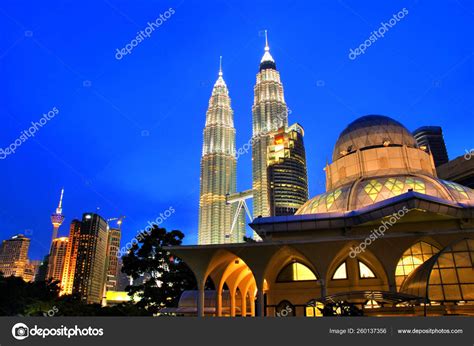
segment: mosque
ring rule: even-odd
[[[186,315],[209,316],[295,316],[319,317],[324,306],[340,303],[352,304],[365,316],[474,315],[474,191],[464,186],[437,178],[433,157],[426,148],[418,146],[414,137],[402,124],[387,116],[369,115],[358,118],[347,126],[340,135],[335,145],[331,163],[325,167],[326,181],[326,192],[307,201],[294,215],[256,218],[249,226],[262,238],[260,242],[172,247],[170,251],[182,259],[192,269],[198,284],[198,291],[185,292],[175,313]],[[216,290],[205,291],[206,283],[211,280]]]

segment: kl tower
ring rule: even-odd
[[[56,207],[56,212],[51,215],[51,221],[53,225],[52,241],[57,238],[58,234],[58,230],[64,220],[64,216],[62,214],[62,202],[64,190],[64,187],[61,191],[60,199],[57,209]]]

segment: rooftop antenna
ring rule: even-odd
[[[269,52],[267,51],[269,51],[268,38],[268,33],[266,29],[265,31],[265,51]]]
[[[64,188],[62,188],[59,202],[58,207],[56,212],[59,214],[63,213],[62,212],[62,203],[64,191]]]
[[[220,60],[219,71],[219,75],[221,78],[223,74],[222,69],[222,56],[220,56]]]

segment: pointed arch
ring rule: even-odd
[[[299,263],[310,270],[316,278],[316,280],[321,277],[321,276],[316,267],[308,258],[299,251],[289,245],[284,246],[275,253],[268,262],[265,271],[265,278],[270,287],[277,282],[277,278],[280,273],[282,269],[286,267],[292,263]]]
[[[361,279],[376,278],[376,274],[374,272],[370,267],[371,266],[367,264],[362,260],[358,260],[358,266],[359,278]]]
[[[331,280],[346,280],[348,279],[347,270],[347,264],[345,260],[336,268],[331,278]]]
[[[413,243],[410,247],[406,249],[400,257],[397,263],[395,270],[395,280],[397,288],[397,291],[399,291],[403,283],[408,276],[416,269],[424,263],[430,258],[436,254],[440,251],[441,247],[434,245],[434,242],[430,241],[430,239],[423,238]]]
[[[332,294],[345,291],[372,290],[388,290],[389,285],[388,276],[384,267],[379,259],[367,248],[353,257],[350,251],[360,244],[354,241],[343,245],[330,264],[326,273],[327,281],[327,294]],[[363,263],[363,268],[365,275],[361,275],[361,263]],[[338,270],[338,275],[335,275]],[[337,279],[338,276],[342,279]],[[343,272],[345,268],[345,273]]]
[[[315,273],[308,267],[304,264],[297,261],[295,261],[288,264],[280,270],[276,278],[275,282],[286,282],[307,281],[315,281],[318,279]]]

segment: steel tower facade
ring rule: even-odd
[[[253,121],[252,153],[253,205],[253,216],[271,216],[269,197],[269,185],[267,171],[268,160],[267,155],[267,149],[270,143],[270,134],[280,128],[286,128],[288,124],[288,109],[284,97],[283,87],[280,79],[280,75],[276,68],[275,61],[271,55],[268,43],[267,32],[265,31],[266,40],[265,51],[260,63],[260,67],[256,79],[256,84],[254,88],[254,101],[252,109]]]
[[[206,116],[206,121],[203,136],[203,146],[201,163],[199,225],[198,244],[214,244],[242,242],[244,234],[244,225],[242,217],[230,235],[235,206],[226,203],[226,195],[236,192],[236,177],[235,132],[231,102],[227,86],[223,78],[222,66],[212,91]]]

